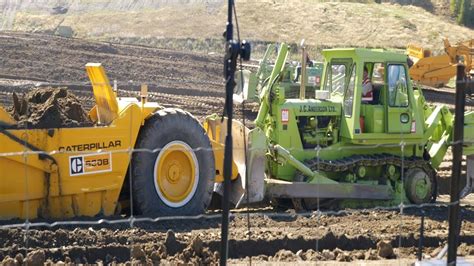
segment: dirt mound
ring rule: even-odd
[[[76,127],[91,126],[93,123],[88,117],[79,100],[65,88],[36,88],[20,97],[14,92],[13,95],[13,106],[10,111],[13,117],[18,123],[18,127],[37,128],[47,128]]]

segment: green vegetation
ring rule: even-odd
[[[457,0],[450,0],[450,9],[452,13],[453,14],[457,14],[457,13],[459,9],[459,1]]]
[[[450,4],[450,8],[453,13],[456,17],[458,23],[462,25],[469,26],[474,26],[474,20],[473,22],[474,17],[472,14],[473,10],[471,8],[472,0],[451,0]]]

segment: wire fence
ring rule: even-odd
[[[143,215],[138,212],[144,203],[137,200],[136,196],[144,192],[136,189],[134,164],[141,161],[132,159],[138,154],[150,154],[156,171],[156,157],[177,150],[165,146],[142,148],[134,144],[138,130],[132,124],[137,117],[132,116],[127,127],[121,128],[117,125],[95,127],[90,136],[80,132],[81,128],[45,129],[19,128],[15,129],[1,128],[0,161],[0,214],[4,220],[0,224],[0,238],[5,240],[0,252],[4,262],[8,262],[7,256],[37,260],[68,261],[76,263],[93,263],[99,260],[106,263],[132,261],[144,263],[167,261],[174,263],[216,263],[218,259],[220,217],[219,207],[198,215]],[[462,255],[473,255],[473,199],[447,202],[445,197],[435,202],[412,204],[405,197],[393,198],[388,202],[371,200],[360,204],[355,200],[342,207],[332,207],[325,197],[310,199],[287,200],[282,204],[275,198],[233,209],[230,215],[232,221],[230,233],[231,246],[230,259],[250,264],[254,261],[290,261],[301,260],[314,261],[337,260],[341,261],[391,259],[403,264],[403,259],[414,260],[416,252],[420,252],[419,259],[435,258],[443,253],[442,247],[447,239],[447,209],[461,203],[460,251]],[[395,178],[404,186],[408,168],[423,157],[407,156],[410,150],[418,148],[415,141],[409,137],[410,133],[399,133],[389,143],[336,146],[323,146],[319,144],[310,149],[290,147],[284,148],[291,154],[307,153],[317,160],[312,171],[325,174],[329,165],[353,164],[347,169],[338,171],[357,180],[345,182],[389,186],[395,195],[399,189],[388,180],[379,180],[373,177],[381,173],[369,173],[370,178],[365,178],[357,171],[356,162],[367,160],[367,167],[382,168],[387,165],[396,165],[400,176]],[[193,147],[180,145],[189,153],[192,161],[193,155],[205,152],[212,154],[223,153],[223,147]],[[84,173],[85,157],[110,161],[110,168],[94,165],[95,171]],[[325,158],[323,153],[359,155],[350,162]],[[286,166],[288,162],[275,159],[273,147],[268,146],[268,161],[277,162],[273,167]],[[449,156],[442,162],[443,178],[450,178],[451,160]],[[448,140],[443,144],[449,147],[459,144],[470,146],[474,142],[468,139],[460,142]],[[234,153],[250,154],[261,149],[248,147],[234,149]],[[315,182],[315,190],[320,193],[326,187]],[[139,93],[125,90],[117,90],[126,95]],[[158,195],[157,182],[150,184]],[[134,83],[118,82],[120,86]],[[116,208],[118,201],[124,209]],[[147,176],[157,179],[152,172]],[[339,177],[332,175],[335,180],[342,181]],[[306,210],[307,205],[312,205],[311,210]],[[85,83],[73,83],[84,87]],[[108,138],[96,138],[99,134]],[[413,248],[420,243],[420,249]],[[206,178],[214,180],[214,175]]]
[[[42,249],[46,257],[54,261],[95,262],[94,258],[106,262],[131,260],[153,261],[152,258],[163,260],[180,261],[191,261],[193,256],[207,262],[215,261],[219,236],[218,230],[221,216],[218,210],[211,210],[206,214],[191,216],[181,216],[151,217],[130,213],[121,213],[107,217],[100,213],[93,213],[91,218],[84,217],[55,220],[54,218],[42,217],[31,219],[39,213],[34,212],[29,204],[34,205],[35,197],[41,197],[44,205],[49,201],[47,195],[38,196],[36,187],[31,187],[29,182],[36,182],[32,167],[31,163],[40,156],[56,159],[59,172],[63,175],[64,168],[70,169],[71,165],[60,157],[89,156],[109,153],[113,161],[119,155],[124,155],[128,158],[126,162],[137,153],[148,153],[157,156],[167,150],[162,148],[150,149],[129,147],[125,148],[107,148],[90,151],[46,150],[29,150],[25,144],[24,150],[2,150],[0,157],[4,162],[16,160],[22,158],[24,165],[24,188],[16,186],[25,197],[4,197],[2,204],[21,201],[26,212],[22,213],[23,218],[3,221],[0,226],[6,243],[15,242],[19,250],[4,247],[3,258],[20,253],[32,260],[37,251]],[[324,206],[323,199],[318,199],[317,207],[310,211],[296,212],[291,209],[284,211],[272,208],[265,202],[256,206],[245,206],[231,212],[232,225],[230,238],[235,248],[245,244],[252,248],[244,248],[241,255],[235,251],[230,251],[230,258],[250,263],[254,260],[282,261],[287,260],[331,260],[380,259],[385,258],[398,259],[401,263],[404,258],[414,259],[411,245],[419,239],[420,218],[426,216],[427,222],[431,227],[445,228],[447,207],[459,203],[438,202],[418,204],[411,204],[402,199],[392,206],[383,205],[358,208],[331,209]],[[321,150],[365,154],[375,150],[398,149],[402,155],[408,140],[401,135],[400,143],[340,147],[318,147],[311,149],[319,159]],[[105,228],[112,238],[120,243],[120,232],[112,230],[119,229],[131,239],[121,246],[129,250],[128,255],[124,257],[120,249],[114,250],[99,239],[100,228]],[[424,258],[433,257],[438,248],[446,239],[446,232],[430,234],[429,230],[425,234],[425,248],[433,254],[425,254]],[[169,243],[168,229],[174,230],[178,239],[174,244],[183,248],[179,251],[170,251],[168,255],[152,256],[154,251],[158,252],[159,246],[146,249],[150,243],[162,243],[167,247],[174,247]],[[461,229],[461,243],[471,245],[472,240],[469,231],[472,226],[472,202],[468,201],[463,204],[464,216],[468,229],[464,237]],[[79,239],[84,237],[83,232],[90,232],[92,241],[80,255],[71,252]],[[190,233],[202,237],[207,252],[192,250],[192,244],[197,242],[188,238]],[[130,202],[130,209],[136,209],[133,186],[133,172],[129,171],[130,181],[129,193],[124,198]],[[20,140],[29,144],[36,136],[28,129],[17,129]],[[381,254],[380,246],[385,241],[394,247],[393,253]],[[52,252],[62,244],[74,246],[69,251],[59,255]],[[67,230],[69,235],[63,242],[55,240],[61,227]],[[135,228],[144,228],[143,238],[146,242],[132,237]],[[7,164],[3,164],[2,179],[12,181]],[[204,151],[215,152],[222,148],[213,149],[198,147],[190,151],[197,153]],[[91,255],[93,248],[102,249],[103,256]],[[381,225],[362,223],[358,226],[353,224],[365,219]],[[402,168],[411,159],[401,155]],[[146,234],[159,234],[158,240],[151,240]],[[190,245],[189,258],[180,257]],[[51,239],[41,240],[40,234],[50,234]],[[20,232],[13,229],[20,229],[23,238],[13,240]],[[268,251],[263,251],[258,245],[269,245]],[[287,148],[292,153],[309,151]],[[11,183],[3,183],[3,189],[12,188]],[[94,173],[95,178],[100,178],[105,173]],[[68,180],[68,176],[61,176],[59,182]],[[331,223],[331,220],[342,224],[343,228]],[[404,180],[406,172],[402,170],[400,178]],[[127,175],[126,166],[123,172],[115,175]],[[87,183],[81,193],[87,194]],[[309,239],[304,239],[310,232],[314,232]],[[346,244],[334,244],[335,239]],[[41,134],[47,134],[48,130],[40,130]],[[245,219],[249,223],[250,227],[245,227]],[[253,152],[252,148],[241,152]],[[16,130],[6,130],[14,134]],[[62,185],[67,189],[66,181]],[[282,249],[289,249],[286,254]],[[380,218],[373,220],[378,214]],[[76,227],[83,229],[72,230]],[[78,176],[72,179],[82,178]]]

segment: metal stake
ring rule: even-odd
[[[232,131],[233,109],[233,92],[235,85],[234,79],[238,57],[245,61],[249,60],[251,48],[249,43],[245,41],[239,42],[233,40],[233,33],[232,14],[234,6],[233,0],[228,0],[228,18],[225,35],[226,41],[224,63],[224,74],[226,85],[225,114],[228,118],[227,125],[227,135],[225,140],[224,163],[224,183],[222,209],[221,243],[220,256],[220,265],[225,265],[228,257],[228,240],[229,218],[229,196],[231,183],[232,169],[232,164],[233,160],[232,155],[233,148]]]
[[[235,50],[234,52],[232,48],[233,34],[232,14],[233,0],[228,0],[228,19],[226,27],[226,54],[224,60],[224,74],[226,81],[226,88],[225,111],[228,117],[227,124],[227,135],[225,140],[224,163],[224,184],[222,208],[221,242],[220,259],[220,265],[224,266],[226,264],[228,256],[228,239],[229,217],[229,202],[230,184],[232,169],[232,152],[233,148],[232,143],[232,130],[233,108],[233,103],[232,101],[234,85],[234,75],[236,63],[236,57],[234,57]]]
[[[422,261],[423,257],[423,247],[424,229],[424,219],[425,213],[423,209],[422,211],[421,221],[420,228],[420,234],[419,238],[418,253],[417,258],[418,256],[418,261]]]
[[[459,239],[459,218],[460,206],[459,201],[460,197],[459,182],[461,175],[462,147],[464,124],[465,94],[466,83],[465,72],[465,66],[461,64],[458,64],[457,69],[456,87],[455,110],[455,118],[453,144],[453,163],[450,193],[449,220],[448,245],[448,254],[447,261],[448,265],[456,265],[456,256]]]

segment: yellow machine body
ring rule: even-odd
[[[16,122],[3,107],[0,106],[0,126],[4,125],[9,126],[15,125],[16,123]]]
[[[444,39],[444,46],[445,54],[433,56],[430,50],[426,49],[417,45],[411,44],[407,45],[407,53],[414,64],[409,70],[411,78],[418,83],[429,86],[434,87],[446,86],[456,74],[456,66],[459,61],[461,61],[465,64],[466,73],[469,75],[474,65],[472,56],[474,53],[474,39],[457,43],[453,47],[447,39]]]
[[[131,152],[143,121],[161,106],[155,103],[142,103],[133,98],[121,98],[117,99],[100,64],[88,64],[86,68],[92,83],[97,104],[90,112],[90,117],[97,125],[92,127],[45,129],[2,129],[0,136],[0,219],[45,217],[54,218],[66,218],[76,216],[110,215],[114,213],[130,160]],[[0,108],[0,118],[4,124],[14,124],[14,120],[4,110]]]
[[[117,208],[136,140],[146,119],[162,108],[159,104],[147,101],[142,96],[142,101],[132,98],[117,97],[111,86],[102,64],[90,63],[85,66],[92,85],[96,104],[88,113],[95,126],[72,128],[34,129],[15,128],[16,122],[5,109],[0,107],[0,220],[16,218],[25,219],[42,218],[68,218],[78,216],[105,216],[114,214]],[[204,128],[209,135],[215,159],[215,167],[216,171],[215,182],[223,182],[224,140],[220,133],[220,126],[211,128],[206,121]],[[237,165],[234,161],[232,179],[237,179],[239,173]]]

